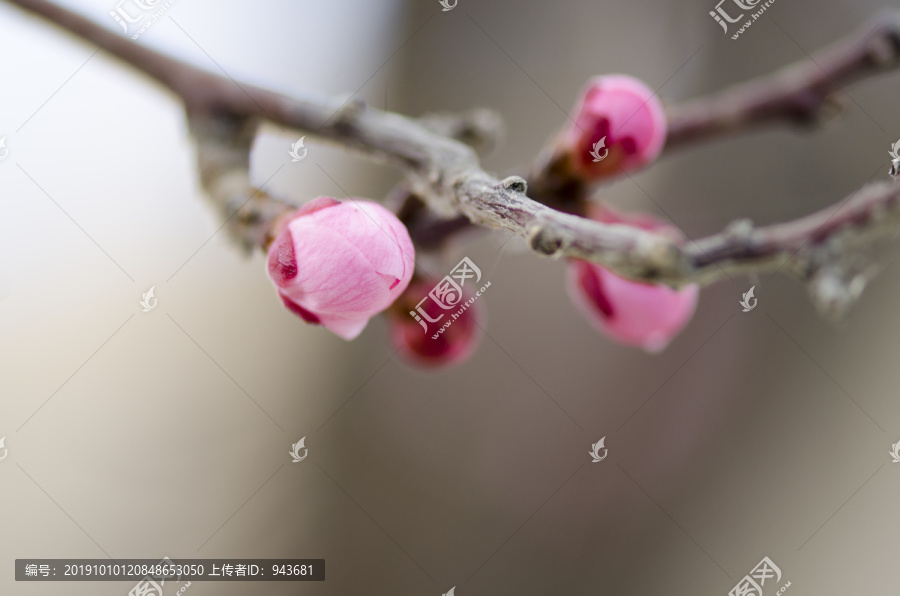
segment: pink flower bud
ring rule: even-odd
[[[626,279],[597,264],[573,258],[568,264],[568,291],[577,308],[584,313],[595,327],[615,340],[625,344],[641,347],[649,352],[659,352],[676,336],[691,318],[697,303],[699,288],[696,284],[690,284],[677,291],[667,286],[650,284]],[[622,223],[649,230],[672,234],[678,234],[673,228],[647,215],[625,216],[606,209],[596,214],[592,214],[594,219],[608,223]]]
[[[351,340],[360,334],[371,317],[388,307],[404,290],[411,280],[414,268],[414,248],[406,228],[393,213],[376,203],[368,201],[341,202],[327,197],[320,197],[304,205],[285,223],[268,250],[268,271],[286,307],[309,323],[320,324],[344,339]]]
[[[404,358],[420,366],[436,368],[457,364],[465,360],[476,350],[480,337],[479,329],[484,319],[482,306],[465,287],[462,291],[462,297],[458,304],[449,310],[443,309],[435,300],[425,299],[439,280],[417,280],[412,283],[391,309],[389,320],[391,341]]]
[[[583,90],[577,104],[575,121],[562,132],[561,143],[570,155],[574,169],[584,177],[590,179],[597,179],[640,168],[653,161],[660,153],[665,142],[667,130],[667,121],[660,102],[651,89],[635,78],[625,75],[608,75],[591,79]]]

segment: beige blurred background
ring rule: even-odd
[[[704,289],[694,320],[663,354],[653,356],[613,344],[587,326],[564,294],[564,263],[536,258],[500,233],[482,235],[428,263],[450,269],[464,254],[474,259],[489,280],[487,332],[475,357],[460,367],[434,374],[411,369],[395,356],[380,318],[350,344],[283,311],[266,277],[262,256],[245,257],[230,243],[199,187],[184,116],[174,97],[96,49],[0,3],[0,131],[10,152],[0,170],[0,430],[10,454],[0,465],[0,594],[125,595],[132,583],[14,583],[15,558],[307,557],[327,559],[325,583],[196,583],[191,595],[373,594],[468,595],[619,594],[725,595],[765,555],[780,567],[789,594],[896,594],[900,550],[899,471],[887,453],[899,437],[900,323],[892,300],[900,291],[896,247],[882,256],[883,271],[844,322],[834,325],[816,317],[802,287],[787,277],[741,279]],[[584,80],[597,73],[624,72],[640,77],[672,103],[781,67],[854,30],[885,4],[878,2],[777,2],[736,42],[708,16],[715,2],[462,1],[448,13],[435,1],[256,2],[180,0],[138,42],[242,80],[293,93],[355,94],[373,106],[407,113],[489,107],[505,115],[508,133],[485,167],[500,173],[528,164],[563,120]],[[695,239],[744,216],[760,224],[796,217],[842,198],[867,181],[887,176],[887,150],[900,134],[896,111],[900,73],[852,86],[843,118],[818,131],[769,130],[673,153],[647,172],[609,187],[605,200],[668,218]],[[343,192],[380,199],[397,179],[396,174],[307,139],[308,159],[292,164],[286,152],[299,134],[270,127],[256,144],[253,177],[277,190],[300,201]],[[112,1],[85,0],[67,4],[112,28]],[[293,465],[287,451],[305,435],[310,457]],[[609,458],[590,464],[589,446],[605,435]],[[737,300],[754,284],[759,307],[743,314]],[[144,314],[137,301],[153,285],[160,305]]]

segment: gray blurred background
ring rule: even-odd
[[[481,235],[428,262],[430,270],[450,269],[463,255],[474,259],[489,280],[487,334],[475,356],[459,367],[436,373],[417,371],[393,356],[383,319],[375,318],[360,339],[349,344],[281,309],[259,253],[247,259],[231,244],[199,186],[193,148],[177,98],[96,49],[0,2],[0,131],[9,150],[0,171],[0,430],[9,452],[0,465],[0,594],[125,595],[131,583],[14,583],[15,558],[309,557],[327,559],[327,581],[320,583],[192,583],[190,595],[372,594],[469,595],[619,594],[724,595],[766,555],[779,565],[788,594],[895,594],[898,581],[900,468],[887,453],[900,436],[900,325],[892,298],[900,293],[896,247],[882,255],[883,271],[844,322],[834,325],[816,317],[801,285],[786,277],[740,279],[704,289],[694,320],[664,353],[655,356],[614,344],[591,329],[565,296],[563,262],[539,259],[501,233]],[[229,76],[289,93],[354,94],[374,106],[411,114],[489,106],[505,115],[508,135],[484,164],[500,174],[529,163],[562,122],[587,77],[619,71],[638,76],[670,104],[772,71],[856,29],[885,3],[778,1],[735,42],[708,15],[715,2],[462,1],[448,13],[435,1],[254,2],[179,0],[137,42]],[[896,111],[900,73],[852,86],[843,118],[812,133],[777,128],[672,153],[650,170],[605,190],[605,200],[667,218],[694,239],[741,217],[764,223],[793,218],[837,201],[867,181],[886,178],[889,146],[900,134]],[[398,175],[307,138],[308,159],[292,164],[286,152],[299,134],[269,126],[254,150],[253,179],[280,192],[302,202],[319,195],[382,198]],[[113,29],[112,0],[85,0],[66,4]],[[289,446],[305,435],[310,457],[293,465]],[[743,314],[737,300],[755,283],[759,306]],[[604,435],[609,457],[593,465],[587,450]],[[137,301],[154,285],[159,307],[145,314]]]

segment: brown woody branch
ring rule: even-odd
[[[708,140],[727,134],[733,134],[766,125],[785,123],[806,126],[817,123],[835,111],[845,86],[864,78],[895,69],[900,65],[900,12],[887,9],[852,35],[814,53],[808,58],[783,68],[775,73],[746,82],[714,94],[696,99],[668,110],[668,134],[665,149],[677,148],[689,143]]]
[[[275,220],[288,205],[250,187],[247,175],[249,148],[257,123],[266,120],[312,134],[405,170],[411,192],[425,200],[433,212],[449,218],[462,213],[472,224],[507,230],[525,239],[534,251],[547,256],[581,258],[600,263],[627,277],[677,286],[692,282],[707,283],[736,273],[785,269],[809,282],[815,302],[826,312],[840,312],[862,288],[865,273],[849,255],[857,248],[894,232],[900,224],[900,185],[876,184],[868,186],[837,205],[796,221],[754,229],[748,222],[732,226],[724,232],[683,247],[675,238],[623,226],[604,224],[559,211],[528,198],[526,181],[516,175],[500,180],[482,171],[474,148],[438,130],[434,121],[418,121],[393,113],[369,109],[357,101],[293,98],[204,71],[145,48],[72,12],[43,0],[6,0],[39,15],[92,42],[168,87],[183,101],[198,142],[202,180],[250,243],[263,246]],[[793,68],[673,111],[670,145],[743,129],[752,124],[783,119],[801,120],[816,112],[842,82],[847,82],[897,63],[897,17],[884,17],[864,34],[826,50],[816,61],[826,63]]]
[[[821,122],[838,111],[844,87],[861,79],[892,70],[900,66],[900,13],[888,9],[857,32],[779,71],[667,109],[668,131],[665,151],[677,149],[690,144],[757,129],[766,125],[789,124],[808,127]],[[585,181],[571,177],[560,154],[551,148],[539,156],[527,179],[531,196],[541,203],[570,212],[582,213],[584,203],[594,191],[594,187]],[[441,247],[447,236],[466,228],[468,220],[464,218],[441,220],[426,216],[409,221],[411,232],[427,247]]]

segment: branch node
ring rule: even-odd
[[[868,271],[858,272],[850,272],[839,266],[829,266],[819,270],[809,279],[809,292],[812,300],[818,311],[822,316],[832,320],[840,320],[858,299],[865,287],[870,276]]]
[[[339,123],[348,124],[359,118],[366,109],[365,101],[357,98],[351,98],[346,101],[338,110],[335,114],[334,117]]]
[[[541,225],[536,225],[529,230],[527,236],[529,245],[534,251],[547,256],[554,256],[558,254],[562,247],[563,242],[558,236],[548,233],[545,227]]]
[[[477,108],[461,113],[450,113],[442,112],[424,114],[419,120],[422,125],[435,133],[455,139],[475,149],[480,155],[484,155],[493,149],[499,142],[504,133],[503,119],[491,109]]]
[[[900,159],[893,159],[891,162],[891,167],[889,171],[890,176],[891,176],[896,180],[900,179]]]
[[[527,190],[527,184],[525,179],[519,176],[510,176],[501,181],[501,183],[497,187],[501,187],[506,190],[526,194]]]
[[[723,235],[730,240],[740,245],[749,245],[752,239],[754,230],[753,222],[749,219],[744,218],[736,220],[727,225],[723,231]]]

